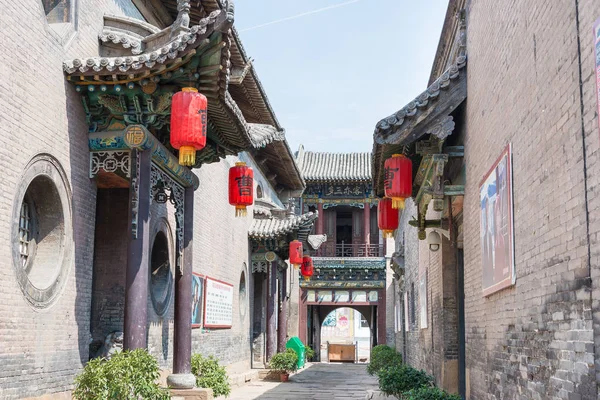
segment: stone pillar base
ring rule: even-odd
[[[171,389],[170,392],[172,396],[172,400],[213,400],[214,398],[212,389],[206,388],[196,388],[194,389]]]
[[[167,377],[167,384],[169,388],[178,389],[191,389],[195,388],[196,379],[193,374],[172,374]]]

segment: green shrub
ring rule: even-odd
[[[315,355],[315,351],[309,346],[305,346],[305,356],[306,360],[311,360],[313,359]]]
[[[403,399],[408,400],[461,400],[461,396],[454,394],[450,394],[438,388],[432,387],[423,387],[418,389],[413,389],[403,394]]]
[[[152,400],[165,400],[171,398],[166,390],[160,388],[156,382],[159,376],[159,368],[156,359],[143,349],[135,350],[116,353],[108,360],[99,358],[89,361],[83,370],[75,379],[75,388],[72,396],[78,400],[100,400],[108,399],[131,400],[147,399]]]
[[[270,364],[270,369],[276,371],[283,373],[287,373],[294,372],[297,370],[298,357],[296,353],[293,349],[288,349],[284,352],[278,353],[274,355],[271,359]]]
[[[379,380],[379,388],[384,394],[398,397],[402,396],[407,392],[413,389],[418,389],[424,387],[429,387],[433,385],[433,378],[423,371],[411,367],[406,365],[398,365],[381,369],[378,374]]]
[[[371,375],[376,375],[380,370],[384,368],[393,366],[402,365],[402,355],[392,348],[388,346],[384,345],[378,345],[373,348],[371,352],[371,358],[369,363],[367,367],[367,372]]]
[[[229,383],[225,367],[221,366],[216,358],[211,355],[207,358],[206,358],[199,354],[193,354],[191,361],[192,372],[196,378],[196,386],[203,388],[211,388],[216,398],[223,395],[228,396],[231,391],[230,383]]]

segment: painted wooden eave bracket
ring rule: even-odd
[[[199,181],[197,176],[188,168],[179,164],[178,159],[163,145],[142,125],[130,125],[126,130],[91,133],[89,134],[88,145],[91,153],[99,153],[129,151],[133,149],[137,149],[141,151],[150,151],[152,160],[157,165],[173,179],[184,187],[193,187],[195,191],[199,186]],[[91,158],[93,164],[94,157]]]
[[[425,240],[426,236],[426,229],[435,227],[444,229],[441,222],[430,221],[426,220],[426,216],[429,204],[433,202],[433,209],[438,212],[444,211],[444,201],[445,197],[464,196],[464,185],[446,185],[444,178],[444,170],[449,158],[449,154],[428,154],[424,156],[418,172],[415,179],[415,185],[419,188],[415,198],[415,202],[418,208],[418,219],[408,223],[419,228],[418,236],[420,240]],[[451,151],[454,156],[460,154],[460,149],[452,148]]]

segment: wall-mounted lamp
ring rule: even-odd
[[[439,233],[434,230],[429,233],[429,234],[427,238],[427,241],[430,251],[434,252],[438,251],[441,245],[441,237]]]

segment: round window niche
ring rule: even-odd
[[[159,230],[155,237],[152,245],[150,265],[150,290],[152,303],[156,313],[160,316],[164,315],[168,309],[172,292],[173,280],[172,265],[169,250],[169,244],[168,231]]]
[[[18,189],[13,210],[12,243],[13,262],[17,280],[27,300],[33,305],[40,308],[49,306],[58,295],[67,278],[72,256],[71,194],[66,176],[57,160],[47,155],[42,155],[33,159],[28,165]]]

